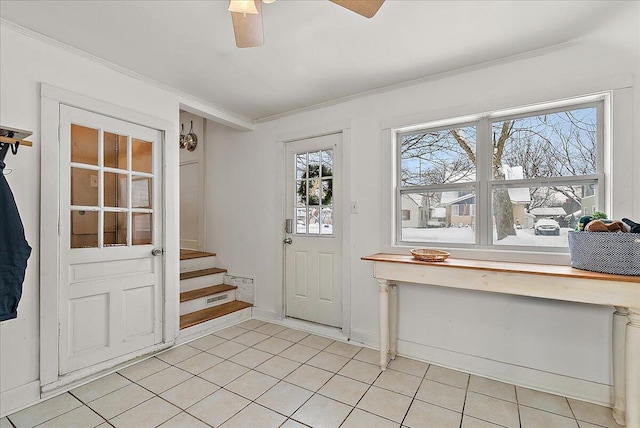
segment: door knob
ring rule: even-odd
[[[282,241],[286,244],[292,244],[292,238],[287,238]]]
[[[162,255],[163,251],[162,249],[153,249],[151,252],[152,255],[154,256],[158,256]]]

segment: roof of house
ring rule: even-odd
[[[541,216],[564,216],[567,214],[564,208],[560,207],[542,207],[538,208],[530,209],[530,213],[536,216],[536,217]]]

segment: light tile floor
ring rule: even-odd
[[[527,389],[400,357],[393,361],[386,372],[379,371],[377,351],[252,319],[170,350],[46,401],[0,419],[0,428],[47,427],[73,428],[98,427],[176,427],[269,428],[322,427],[371,428],[375,427],[470,428],[520,427],[525,428],[618,428],[608,408]]]

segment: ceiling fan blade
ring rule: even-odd
[[[241,48],[262,46],[264,43],[263,24],[262,13],[262,0],[256,0],[255,3],[258,14],[247,14],[231,12],[234,31],[237,47]]]
[[[367,18],[372,18],[377,12],[383,4],[385,0],[329,0],[338,5],[350,10],[363,16]]]

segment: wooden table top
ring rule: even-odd
[[[410,255],[405,255],[386,253],[377,253],[360,259],[366,261],[396,263],[437,267],[482,270],[511,273],[523,273],[546,276],[552,276],[598,280],[609,281],[640,283],[640,276],[622,275],[618,275],[588,271],[573,268],[569,266],[557,265],[523,263],[475,260],[449,258],[441,262],[429,262],[417,260]]]

